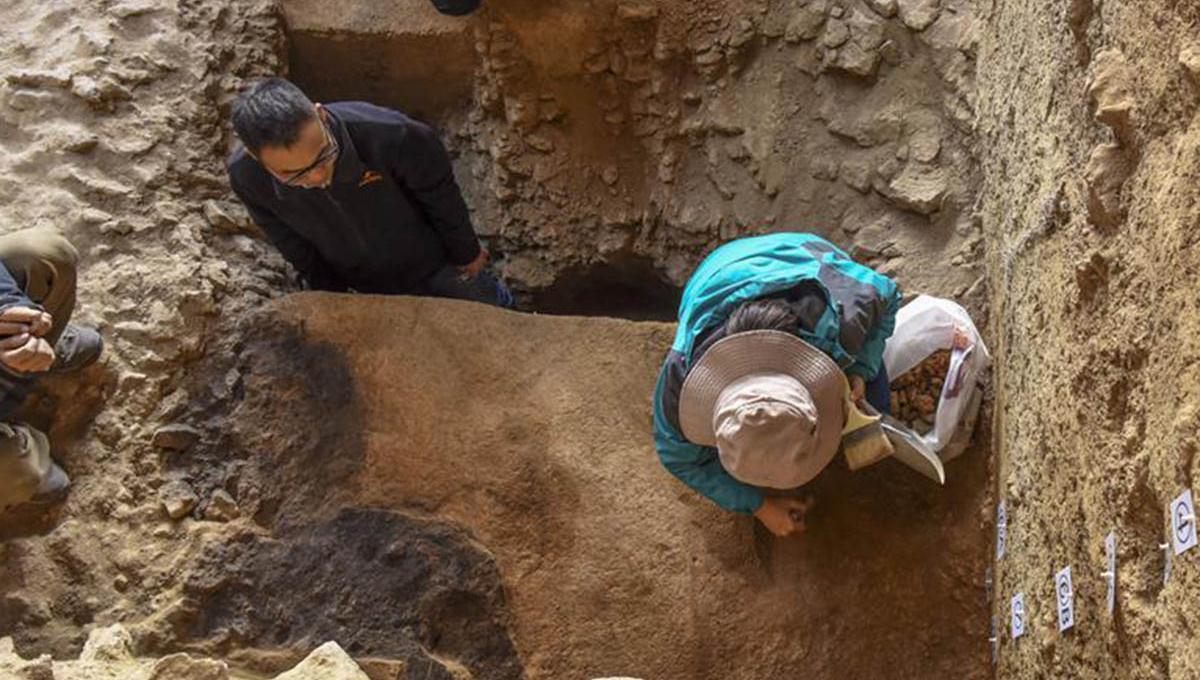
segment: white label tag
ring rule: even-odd
[[[1169,581],[1172,569],[1172,552],[1169,545],[1165,544],[1163,546],[1164,557],[1163,583],[1164,587]]]
[[[1111,532],[1106,536],[1105,543],[1105,547],[1107,563],[1106,582],[1107,580],[1107,611],[1110,616],[1114,613],[1116,600],[1117,562],[1116,537],[1115,532]]]
[[[1005,502],[1001,501],[997,507],[997,532],[996,555],[997,562],[1003,558],[1006,549],[1007,529],[1007,514]]]
[[[1025,632],[1025,624],[1026,616],[1023,593],[1017,593],[1012,597],[1011,604],[1011,635],[1014,640],[1022,636]]]
[[[1172,536],[1175,554],[1178,555],[1197,545],[1196,519],[1192,497],[1192,491],[1188,489],[1172,502],[1170,510],[1171,514]]]
[[[1073,592],[1070,566],[1068,565],[1058,572],[1055,577],[1055,587],[1057,604],[1059,628],[1060,632],[1070,629],[1074,624],[1073,599]]]

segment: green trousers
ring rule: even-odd
[[[77,250],[60,234],[50,229],[28,229],[0,236],[0,260],[29,298],[52,316],[54,324],[45,339],[52,345],[58,340],[70,319],[76,299]],[[31,500],[51,469],[50,446],[44,434],[23,423],[0,423],[0,510]]]

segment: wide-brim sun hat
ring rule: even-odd
[[[758,330],[731,334],[712,345],[689,371],[680,393],[679,419],[683,437],[696,444],[716,447],[721,464],[736,479],[755,486],[778,489],[793,489],[810,481],[826,467],[838,451],[845,418],[846,379],[836,363],[823,352],[790,332]]]

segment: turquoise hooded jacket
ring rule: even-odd
[[[802,320],[796,334],[831,357],[846,373],[861,375],[867,382],[875,378],[880,370],[885,342],[892,335],[901,292],[891,279],[851,260],[845,252],[818,236],[800,233],[780,233],[735,240],[718,248],[699,265],[683,291],[675,340],[659,375],[654,396],[654,426],[656,450],[663,465],[676,477],[726,510],[751,514],[762,504],[763,491],[734,479],[721,465],[715,448],[696,445],[684,439],[678,424],[679,392],[695,357],[699,337],[707,345],[734,309],[743,302],[803,289],[819,301]]]

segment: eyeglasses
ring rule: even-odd
[[[317,168],[337,158],[340,152],[340,148],[335,137],[327,124],[322,120],[322,127],[325,137],[325,144],[313,162],[306,167],[285,177],[279,177],[282,184],[291,187],[299,186],[300,182]]]

